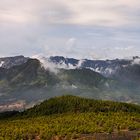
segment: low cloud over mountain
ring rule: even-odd
[[[1,106],[5,106],[7,104],[15,105],[18,101],[22,101],[25,103],[24,106],[25,107],[31,106],[47,98],[60,95],[67,94],[77,95],[81,96],[107,100],[112,100],[128,102],[139,103],[140,96],[139,95],[140,87],[139,89],[140,75],[140,65],[133,63],[139,59],[139,57],[134,57],[128,60],[119,59],[111,60],[90,60],[86,59],[82,60],[78,60],[73,58],[66,58],[58,56],[51,57],[47,58],[43,57],[39,57],[38,59],[34,59],[28,58],[22,56],[18,56],[14,57],[2,58],[0,59],[2,63],[0,70],[0,102]]]

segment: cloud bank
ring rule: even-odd
[[[103,0],[89,0],[85,1],[81,0],[58,0],[21,0],[23,1],[15,0],[0,0],[0,56],[17,55],[22,54],[27,56],[31,56],[35,54],[52,55],[62,55],[71,57],[84,58],[89,57],[87,58],[103,59],[107,58],[124,57],[128,57],[134,55],[140,55],[140,42],[139,38],[140,34],[140,7],[140,1],[136,0]]]

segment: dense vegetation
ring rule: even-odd
[[[140,106],[132,104],[122,103],[109,101],[105,101],[99,100],[89,99],[67,95],[68,96],[64,96],[52,98],[43,102],[39,105],[34,106],[33,108],[29,109],[22,114],[22,115],[31,117],[32,116],[38,116],[54,114],[65,113],[73,113],[94,112],[117,112],[119,111],[131,113],[140,113]]]
[[[140,127],[140,115],[138,114],[132,113],[132,114],[120,112],[116,113],[96,113],[92,112],[90,113],[86,112],[88,113],[77,113],[79,114],[72,113],[56,115],[46,116],[31,118],[20,119],[10,120],[4,120],[0,121],[0,139],[7,140],[17,139],[18,140],[25,138],[28,139],[32,139],[36,136],[39,136],[42,140],[48,139],[48,140],[52,137],[57,135],[58,136],[65,136],[70,137],[74,135],[86,134],[101,133],[106,132],[104,133],[109,133],[114,132],[112,131],[118,132],[122,130],[128,131],[134,130],[138,130]]]
[[[110,133],[114,132],[117,133],[121,133],[124,131],[131,131],[135,132],[135,137],[139,138],[140,124],[140,106],[124,103],[120,103],[108,101],[104,101],[98,100],[88,99],[72,96],[63,96],[61,97],[56,97],[45,101],[39,105],[20,113],[16,112],[8,114],[9,118],[4,119],[5,118],[4,114],[1,115],[0,126],[0,140],[8,140],[39,139],[44,140],[48,139],[49,140],[53,137],[53,139],[56,135],[58,140],[63,138],[68,139],[79,137],[83,134],[88,134],[92,135],[95,133]],[[3,119],[2,118],[3,115]]]

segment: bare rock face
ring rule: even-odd
[[[14,66],[24,64],[22,63],[26,63],[29,58],[25,57],[21,55],[21,56],[10,57],[6,57],[0,58],[0,67],[8,69]]]

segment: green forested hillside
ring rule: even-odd
[[[140,106],[132,104],[122,103],[110,101],[106,101],[90,99],[83,98],[69,95],[65,96],[64,96],[52,98],[41,103],[42,104],[37,105],[32,108],[27,110],[28,111],[23,112],[22,116],[23,115],[29,116],[38,116],[55,114],[66,113],[75,113],[92,112],[121,112],[136,113],[140,113]]]
[[[123,134],[127,132],[128,134],[133,133],[132,139],[139,139],[140,123],[140,106],[130,104],[107,101],[96,100],[88,99],[72,96],[63,96],[61,97],[56,97],[45,101],[39,105],[20,113],[13,113],[10,118],[5,119],[5,117],[0,120],[0,140],[24,140],[22,139],[29,140],[37,139],[46,140],[66,140],[75,139],[83,135],[87,135],[94,136],[95,133],[108,135],[114,133],[118,135]]]

